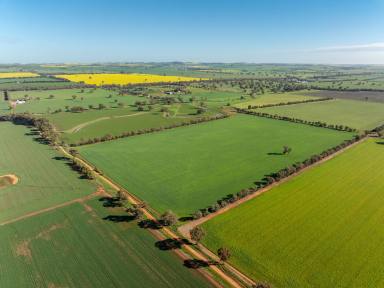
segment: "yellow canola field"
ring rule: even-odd
[[[18,78],[33,77],[37,77],[40,75],[35,73],[29,72],[0,72],[0,79],[3,78]]]
[[[201,80],[208,80],[203,78],[186,77],[176,76],[166,76],[150,74],[108,74],[104,73],[102,74],[69,74],[55,75],[55,77],[60,78],[66,79],[73,82],[84,82],[85,84],[102,85],[115,85],[138,84],[148,83],[171,82],[183,82]]]

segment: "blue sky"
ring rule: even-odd
[[[235,1],[223,0],[180,0],[110,1],[86,0],[46,1],[0,0],[0,63],[60,62],[159,61],[296,63],[329,63],[350,64],[361,63],[384,64],[384,0],[252,0],[239,0]]]

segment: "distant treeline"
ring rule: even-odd
[[[310,85],[309,89],[319,90],[336,91],[343,91],[358,92],[362,91],[373,92],[384,92],[384,89],[380,89],[364,88],[355,88],[341,87],[337,88],[333,87],[326,87],[314,85]]]
[[[97,87],[93,85],[88,85],[63,81],[54,82],[52,81],[49,81],[45,82],[34,82],[17,84],[15,83],[11,85],[7,86],[3,85],[0,85],[0,90],[15,91],[23,91],[44,90],[58,90],[67,89],[88,88],[93,88]],[[61,85],[56,86],[53,84],[58,83]],[[30,86],[32,85],[36,83],[40,85],[38,85]],[[43,85],[43,84],[47,84],[48,85]]]
[[[241,113],[261,117],[280,120],[285,121],[297,123],[304,124],[312,126],[325,128],[342,131],[353,132],[357,132],[357,129],[344,125],[340,125],[328,124],[324,122],[318,121],[310,121],[296,118],[292,118],[287,116],[282,116],[274,114],[274,115],[268,113],[262,112],[252,111],[247,109],[235,108],[238,113]]]
[[[220,115],[200,117],[183,122],[171,124],[167,126],[156,127],[137,130],[124,132],[118,135],[114,135],[108,134],[101,137],[97,137],[75,143],[70,144],[71,147],[73,147],[104,142],[118,139],[128,137],[145,134],[152,133],[179,127],[192,125],[210,121],[222,119],[229,117],[229,114],[218,114]]]
[[[198,219],[207,215],[215,212],[227,206],[228,205],[237,201],[260,190],[261,189],[292,175],[308,167],[341,150],[366,137],[367,134],[360,135],[355,135],[351,140],[346,140],[340,144],[334,147],[328,149],[319,154],[316,154],[301,162],[297,162],[278,171],[265,176],[261,181],[254,181],[255,187],[251,187],[247,189],[243,189],[235,194],[230,194],[216,201],[217,202],[210,206],[197,211],[192,215],[194,219]]]
[[[317,102],[333,100],[335,98],[329,97],[325,98],[320,98],[303,100],[283,102],[271,104],[257,105],[248,105],[248,109],[266,108],[268,107],[281,106],[299,104],[314,102]]]

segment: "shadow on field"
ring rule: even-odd
[[[206,261],[198,259],[187,259],[189,260],[185,260],[183,265],[188,268],[193,269],[205,268],[211,266],[211,265],[215,265],[219,264],[215,261]]]
[[[157,230],[162,228],[162,225],[158,222],[154,220],[148,219],[147,219],[140,221],[138,224],[139,227],[145,229],[150,229]]]
[[[102,197],[98,199],[100,200],[98,201],[103,202],[103,207],[112,207],[110,208],[118,207],[122,207],[122,203],[120,202],[118,198],[114,197]]]
[[[117,223],[125,222],[129,222],[135,220],[135,217],[130,215],[109,215],[105,217],[104,216],[103,220],[109,221]]]
[[[279,152],[270,152],[266,154],[268,155],[272,155],[276,156],[285,155],[283,153]]]
[[[39,131],[36,129],[34,128],[30,130],[30,131],[24,134],[27,136],[37,136],[39,135]]]
[[[157,241],[154,246],[163,251],[173,250],[182,248],[182,245],[191,245],[192,243],[186,239],[174,238],[164,239],[166,240]]]
[[[62,161],[69,167],[74,171],[81,173],[79,166],[78,166],[69,158],[65,156],[56,156],[51,158],[54,160],[61,161]],[[79,175],[79,179],[87,179],[87,177],[85,175],[81,174]]]
[[[384,141],[378,141],[380,142],[376,142],[376,144],[383,145],[384,145]]]

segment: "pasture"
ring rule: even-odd
[[[149,128],[167,127],[173,124],[178,124],[189,121],[196,117],[187,115],[183,116],[173,116],[166,117],[160,112],[154,112],[146,111],[140,112],[134,111],[136,112],[130,112],[125,115],[117,116],[116,115],[108,117],[100,118],[78,125],[66,131],[62,135],[62,139],[68,143],[76,143],[85,140],[104,136],[107,134],[114,136],[118,136],[125,132],[136,131]]]
[[[68,80],[74,82],[82,82],[86,84],[90,84],[99,86],[104,85],[117,85],[138,84],[153,83],[176,82],[183,82],[203,80],[200,78],[177,76],[166,76],[151,74],[134,74],[136,73],[128,74],[120,74],[118,73],[114,74],[102,73],[100,74],[67,74],[55,75],[56,77]]]
[[[334,100],[310,103],[271,107],[258,109],[257,112],[265,112],[270,114],[274,114],[311,121],[317,121],[326,122],[327,124],[344,125],[360,130],[369,130],[381,125],[384,124],[384,104],[349,100],[336,99]]]
[[[0,189],[0,222],[8,220],[42,209],[55,205],[93,193],[96,189],[95,185],[88,180],[80,179],[78,174],[70,169],[60,154],[47,145],[41,144],[34,140],[33,136],[28,135],[31,131],[23,126],[13,124],[6,122],[0,122],[0,176],[3,175],[13,174],[17,176],[18,180],[17,184]]]
[[[131,192],[141,198],[158,211],[170,209],[183,216],[214,203],[220,198],[248,187],[253,186],[254,181],[261,180],[265,175],[307,158],[352,137],[351,133],[342,132],[305,125],[298,125],[293,123],[243,115],[238,115],[230,118],[149,134],[93,145],[82,146],[78,149],[82,156],[110,177],[122,185]],[[288,155],[280,155],[284,145],[291,146],[292,152]]]
[[[384,179],[382,174],[384,159],[384,145],[376,140],[369,139],[332,159],[307,171],[285,183],[203,224],[208,234],[203,243],[214,251],[221,246],[228,247],[232,252],[231,263],[255,279],[266,281],[277,287],[380,287],[384,286],[382,260],[384,256],[384,228],[382,224],[384,217]]]
[[[139,97],[131,96],[120,96],[116,91],[112,91],[96,88],[88,89],[78,88],[76,89],[44,90],[30,91],[17,91],[9,92],[9,95],[12,100],[21,99],[28,99],[26,103],[16,106],[15,112],[19,113],[23,112],[38,113],[51,113],[58,109],[62,109],[63,111],[68,107],[80,106],[86,109],[92,104],[95,109],[100,104],[104,105],[108,108],[117,108],[119,101],[125,105],[130,105],[140,98]],[[8,107],[4,107],[0,112],[4,114],[8,112]]]
[[[82,204],[78,203],[8,225],[0,227],[0,256],[2,263],[0,271],[0,284],[1,288],[26,287],[98,287],[102,288],[115,287],[212,287],[197,271],[183,267],[183,261],[170,251],[163,251],[155,246],[157,240],[147,231],[138,227],[136,221],[130,221],[129,217],[117,222],[112,220],[126,214],[122,208],[106,208],[102,207],[103,202],[93,199]]]

